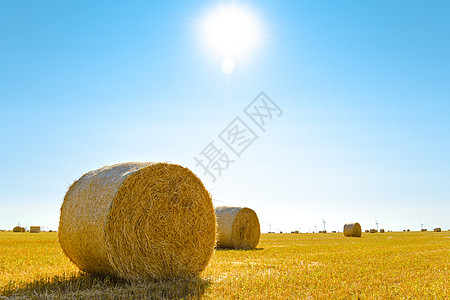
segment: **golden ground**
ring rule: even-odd
[[[450,299],[450,231],[437,232],[410,232],[363,234],[362,238],[345,238],[342,233],[316,234],[263,234],[257,251],[217,250],[201,279],[152,282],[130,284],[113,278],[100,278],[82,274],[69,261],[63,254],[59,246],[56,233],[41,233],[37,234],[0,232],[0,299],[10,297],[66,299],[141,299],[181,298],[186,299],[404,299]]]

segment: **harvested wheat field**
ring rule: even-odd
[[[368,234],[356,239],[347,238],[342,235],[331,234],[262,234],[257,250],[217,250],[200,278],[151,281],[143,283],[132,283],[111,277],[94,276],[79,272],[78,268],[65,257],[57,241],[57,234],[44,232],[40,234],[0,232],[0,295],[7,297],[24,297],[28,299],[56,298],[89,299],[131,299],[286,299],[395,299],[400,298],[423,299],[444,299],[450,297],[450,253],[449,249],[450,231],[438,233],[430,232],[391,232],[383,234]]]

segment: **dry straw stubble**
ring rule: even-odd
[[[255,249],[260,240],[260,226],[258,218],[256,214],[252,209],[243,207],[236,207],[220,206],[215,209],[217,224],[217,232],[218,236],[217,243],[217,248],[227,248],[242,249],[246,250]]]
[[[105,167],[85,174],[69,188],[62,205],[59,230],[59,241],[65,253],[81,270],[91,273],[117,276],[129,280],[161,279],[198,276],[206,267],[214,250],[216,228],[214,210],[210,196],[199,179],[188,169],[175,164],[161,163],[126,163]]]

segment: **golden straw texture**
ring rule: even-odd
[[[235,207],[220,206],[215,209],[217,224],[217,232],[218,234],[217,247],[222,248],[226,248],[243,249],[247,250],[256,248],[260,238],[260,226],[258,218],[255,212],[251,208]]]
[[[165,163],[126,163],[105,167],[85,174],[69,188],[62,205],[59,230],[59,241],[64,252],[81,270],[91,273],[117,276],[129,280],[161,279],[198,276],[208,264],[214,250],[216,225],[214,211],[211,198],[201,182],[190,170],[177,165]]]
[[[343,230],[344,236],[349,237],[361,237],[362,232],[361,227],[359,223],[348,223],[344,225],[344,229]]]

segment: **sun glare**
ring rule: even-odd
[[[234,60],[249,54],[261,40],[261,32],[259,23],[255,15],[249,11],[244,7],[233,5],[226,6],[222,5],[206,17],[202,23],[203,38],[207,49],[222,57],[222,68],[225,73],[231,73],[234,68]]]
[[[233,72],[234,68],[235,65],[233,60],[229,57],[228,57],[224,59],[222,63],[222,70],[227,74],[231,74]]]

